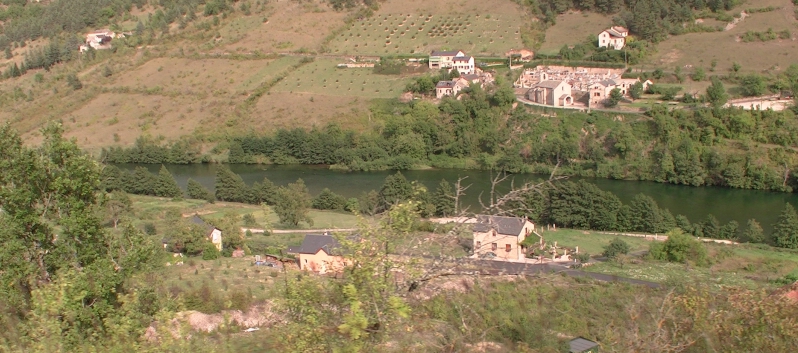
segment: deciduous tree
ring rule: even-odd
[[[312,226],[313,221],[308,212],[312,204],[311,197],[302,179],[298,179],[295,183],[291,183],[284,187],[279,188],[277,194],[276,202],[273,208],[281,223],[293,226],[298,226],[300,222],[305,222]]]

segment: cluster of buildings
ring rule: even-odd
[[[440,69],[457,70],[460,76],[451,80],[439,81],[436,85],[436,98],[440,99],[447,96],[451,96],[456,97],[459,92],[473,84],[478,84],[481,86],[495,82],[492,74],[483,71],[475,66],[474,58],[466,55],[463,51],[457,50],[455,51],[434,51],[430,54],[428,64],[430,69]]]
[[[588,105],[594,107],[604,102],[609,96],[613,89],[618,88],[624,96],[628,95],[631,86],[638,82],[642,83],[644,91],[652,82],[648,80],[630,79],[622,78],[623,69],[612,69],[554,66],[541,66],[525,70],[514,84],[515,89],[526,89],[524,96],[529,101],[533,103],[558,107],[564,107],[576,104],[575,96],[589,94]]]

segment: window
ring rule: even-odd
[[[510,252],[511,250],[511,244],[506,244],[505,249],[506,252]]]
[[[497,243],[492,243],[492,250],[495,251],[497,250]]]
[[[497,235],[496,230],[492,230],[492,235],[495,237]]]
[[[308,262],[308,260],[306,259],[304,259],[305,264],[309,263]]]
[[[477,251],[480,247],[481,249],[481,241],[477,241],[476,244],[476,249]]]

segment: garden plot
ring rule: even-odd
[[[387,55],[425,53],[438,49],[458,49],[474,55],[482,55],[499,56],[511,49],[524,47],[519,33],[522,20],[520,14],[459,14],[441,15],[429,13],[415,14],[406,13],[402,14],[380,14],[352,23],[330,43],[331,53],[346,55]]]
[[[400,76],[374,74],[372,68],[337,68],[336,66],[339,62],[333,59],[317,59],[312,63],[305,65],[294,71],[272,88],[271,92],[282,92],[336,96],[353,96],[367,98],[391,98],[398,97],[404,89],[407,83],[407,78]]]

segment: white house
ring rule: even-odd
[[[618,26],[614,26],[601,32],[598,36],[598,47],[606,47],[618,50],[622,49],[625,45],[626,38],[629,32],[626,28]]]
[[[470,75],[475,73],[475,67],[474,58],[470,56],[457,56],[452,59],[453,68],[457,70],[461,75]]]
[[[205,227],[207,230],[206,238],[211,241],[217,249],[217,250],[222,251],[222,231],[216,227],[207,223],[203,220],[197,215],[194,215],[191,220],[192,223]]]

